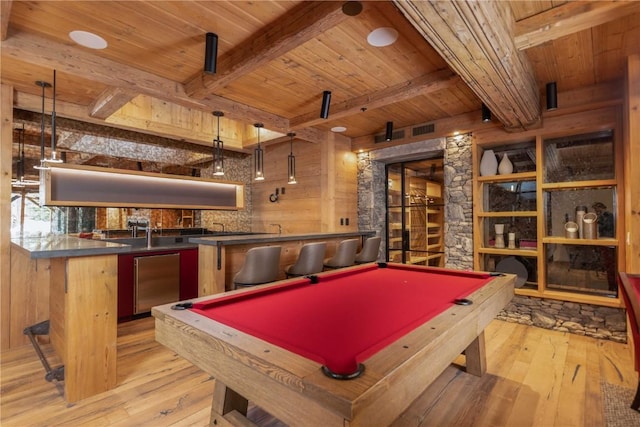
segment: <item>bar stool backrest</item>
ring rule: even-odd
[[[313,274],[322,272],[324,259],[326,250],[326,242],[317,242],[315,243],[306,243],[301,249],[295,264],[288,266],[285,270],[286,276],[300,276]]]
[[[244,263],[242,267],[234,277],[233,281],[235,287],[242,286],[251,286],[276,281],[278,278],[281,246],[265,246],[252,248],[247,251]]]
[[[366,240],[361,251],[356,255],[355,262],[358,263],[365,263],[377,261],[381,242],[381,237],[377,236],[378,237],[371,237]]]
[[[358,247],[358,239],[348,239],[340,242],[333,257],[324,260],[324,267],[335,268],[339,268],[351,266],[355,264],[355,258]]]

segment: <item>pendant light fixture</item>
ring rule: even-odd
[[[264,180],[264,153],[261,147],[260,142],[260,130],[264,125],[261,123],[255,123],[254,125],[257,129],[258,143],[257,147],[254,152],[254,180],[259,181]]]
[[[36,81],[35,83],[42,88],[41,105],[42,103],[41,114],[40,141],[40,163],[34,166],[35,169],[42,170],[49,169],[45,159],[45,145],[44,141],[45,133],[45,89],[48,87],[52,87],[50,83],[43,81]]]
[[[224,176],[224,163],[223,142],[220,138],[220,117],[224,116],[224,113],[220,111],[215,111],[212,113],[217,119],[217,136],[214,140],[213,153],[213,166],[214,170],[213,175],[216,176]]]
[[[56,71],[54,68],[53,73],[52,101],[51,126],[51,158],[46,160],[47,162],[56,163],[62,163],[62,159],[57,158],[56,145],[57,134],[56,133]]]
[[[288,157],[288,184],[298,184],[295,176],[296,169],[295,164],[295,157],[293,153],[293,139],[296,134],[292,132],[290,132],[286,135],[290,137],[290,153]]]

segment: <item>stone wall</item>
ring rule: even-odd
[[[444,193],[445,215],[444,223],[445,243],[445,267],[454,269],[467,270],[473,270],[473,205],[471,135],[467,134],[448,138],[446,140],[444,159]]]
[[[205,169],[201,169],[201,177],[211,179],[220,179],[224,181],[233,181],[245,183],[245,195],[244,199],[245,205],[244,209],[240,210],[201,210],[197,222],[197,226],[213,230],[220,230],[219,224],[225,224],[225,231],[251,231],[252,193],[252,157],[241,153],[229,152],[225,151],[224,167],[225,171],[225,175],[221,178],[213,175],[213,165]]]
[[[509,322],[535,326],[547,329],[565,332],[623,343],[627,343],[626,322],[626,314],[624,309],[599,306],[562,301],[516,295],[510,303],[498,314],[497,318]]]

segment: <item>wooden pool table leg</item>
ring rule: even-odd
[[[220,381],[215,380],[211,412],[211,416],[209,425],[212,427],[229,426],[256,426],[246,417],[248,406],[248,400],[228,387]]]
[[[466,348],[464,352],[466,360],[466,372],[470,373],[477,376],[482,376],[486,371],[486,357],[485,346],[484,331],[482,331],[474,341]]]

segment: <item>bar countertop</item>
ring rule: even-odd
[[[99,240],[85,239],[72,236],[62,235],[51,235],[43,237],[26,237],[12,238],[11,242],[14,248],[27,252],[32,259],[40,258],[38,259],[69,257],[78,257],[98,255],[116,254],[130,252],[133,248],[129,245],[103,241]]]
[[[329,238],[342,238],[367,237],[375,235],[375,231],[354,231],[352,232],[345,232],[333,233],[329,232],[321,233],[289,234],[272,234],[268,233],[262,234],[233,235],[219,236],[193,237],[189,238],[189,242],[201,245],[209,245],[216,246],[221,245],[225,246],[243,244],[266,243],[299,240]]]

